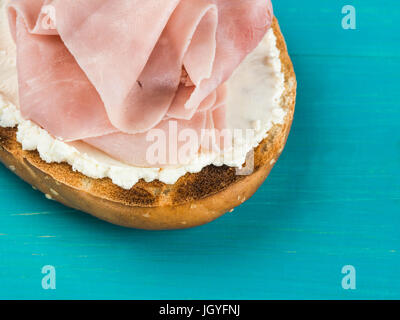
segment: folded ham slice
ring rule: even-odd
[[[211,123],[216,128],[223,128],[225,124],[224,117],[226,89],[224,83],[240,63],[259,43],[272,23],[272,6],[270,0],[36,0],[12,0],[8,6],[10,27],[17,46],[17,58],[19,82],[20,107],[23,116],[37,123],[57,138],[67,141],[83,140],[122,161],[139,166],[156,166],[142,157],[149,145],[142,140],[152,129],[167,131],[168,121],[177,121],[178,131],[190,127],[198,131]],[[185,83],[181,82],[183,69],[188,78]]]

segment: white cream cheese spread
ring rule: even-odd
[[[252,129],[251,139],[240,139],[234,136],[234,145],[240,145],[240,152],[200,153],[189,164],[172,168],[144,168],[128,165],[114,159],[102,152],[82,142],[66,143],[55,138],[31,121],[23,119],[18,108],[18,88],[16,62],[16,49],[10,34],[5,7],[9,0],[0,0],[0,127],[13,127],[18,126],[17,139],[21,144],[24,150],[37,150],[43,160],[49,163],[55,163],[66,162],[71,165],[72,169],[92,178],[109,178],[117,185],[128,190],[142,178],[147,182],[157,180],[169,184],[173,184],[188,172],[193,173],[199,172],[205,167],[211,164],[219,166],[226,165],[233,167],[241,167],[245,161],[247,153],[257,146],[268,134],[273,125],[283,123],[286,113],[280,106],[280,100],[284,90],[284,76],[281,70],[280,53],[276,46],[276,38],[271,28],[259,45],[242,63],[227,82],[228,89],[227,108],[227,129]]]

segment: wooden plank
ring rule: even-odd
[[[0,167],[0,298],[86,298],[197,299],[336,298],[399,298],[400,284],[398,269],[400,262],[400,105],[399,76],[400,72],[399,9],[397,2],[364,0],[355,4],[358,16],[358,29],[354,31],[341,29],[341,7],[348,2],[311,0],[302,3],[292,0],[280,0],[274,3],[292,54],[299,82],[299,94],[294,126],[286,148],[268,180],[254,197],[232,213],[209,225],[191,230],[166,232],[149,232],[125,229],[107,224],[48,200],[28,185],[20,181],[6,168]],[[57,271],[57,289],[46,291],[41,288],[41,267],[47,264],[54,265]],[[341,268],[349,263],[357,269],[357,289],[346,291],[341,288]]]

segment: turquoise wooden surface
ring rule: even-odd
[[[286,149],[267,181],[252,199],[230,214],[209,225],[185,231],[149,232],[125,229],[107,224],[48,200],[4,168],[0,167],[0,298],[23,298],[56,299],[61,298],[214,299],[303,299],[310,298],[367,299],[400,298],[400,26],[400,7],[397,1],[371,0],[356,1],[276,0],[274,4],[293,59],[299,82],[297,107],[294,125]],[[352,4],[357,9],[357,30],[345,30],[341,28],[342,6]],[[57,290],[43,290],[41,269],[45,264],[56,267]],[[357,272],[357,290],[342,290],[343,265],[353,265]]]

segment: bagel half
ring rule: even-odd
[[[261,142],[254,152],[254,172],[247,176],[236,175],[236,169],[225,166],[219,167],[211,165],[204,168],[201,172],[194,174],[189,173],[179,179],[173,186],[157,181],[147,183],[142,180],[129,190],[116,186],[109,178],[101,179],[93,179],[72,170],[71,166],[65,163],[47,163],[41,159],[37,151],[24,151],[16,139],[16,128],[0,128],[0,160],[21,178],[50,197],[68,206],[88,213],[111,223],[127,227],[154,230],[187,228],[201,225],[209,222],[238,206],[251,197],[264,181],[284,148],[293,119],[296,95],[296,78],[288,52],[276,18],[273,20],[273,30],[276,37],[285,81],[285,90],[281,98],[281,105],[287,112],[284,124],[274,126],[269,132],[268,137]]]

